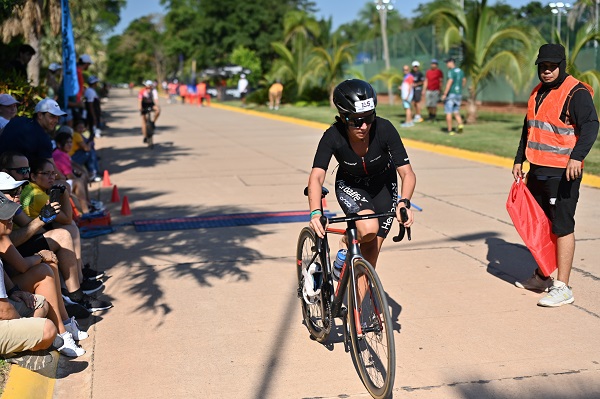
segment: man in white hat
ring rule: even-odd
[[[49,134],[54,131],[58,122],[60,116],[67,115],[61,109],[57,102],[51,99],[46,98],[38,103],[35,108],[33,118],[23,117],[15,117],[6,125],[0,137],[0,154],[6,151],[12,151],[20,153],[24,155],[30,160],[41,158],[47,159],[54,165],[52,155],[53,147]]]
[[[20,103],[9,94],[0,94],[0,134],[4,128],[12,118],[16,116],[17,110],[17,104]]]
[[[57,100],[58,96],[59,86],[61,78],[61,74],[62,66],[57,63],[51,63],[48,68],[48,72],[46,78],[46,84],[48,88],[47,97]]]
[[[69,107],[72,111],[73,115],[73,119],[82,119],[83,109],[83,99],[85,88],[84,71],[88,70],[91,64],[93,64],[92,58],[88,54],[84,54],[79,57],[77,65],[77,77],[79,86],[79,90],[76,96],[76,103],[79,105],[76,107]]]

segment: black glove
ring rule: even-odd
[[[41,209],[39,216],[40,220],[41,220],[45,223],[49,223],[55,220],[57,216],[58,212],[55,208],[48,204]]]

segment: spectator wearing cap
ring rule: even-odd
[[[81,119],[83,115],[82,114],[84,107],[83,102],[85,87],[84,72],[87,71],[93,62],[91,57],[87,54],[83,54],[79,59],[77,65],[77,77],[79,86],[79,90],[76,96],[76,102],[77,106],[73,108],[73,119]]]
[[[0,153],[7,151],[12,151],[20,153],[24,155],[30,160],[41,158],[49,160],[55,168],[52,156],[53,147],[50,135],[54,133],[56,127],[60,116],[66,115],[55,100],[46,98],[42,100],[35,106],[33,118],[23,117],[15,117],[5,126],[4,130],[0,136]],[[60,175],[64,179],[64,176]]]
[[[411,104],[414,94],[414,76],[410,73],[410,69],[408,65],[403,65],[403,72],[404,76],[402,84],[399,87],[401,96],[402,104],[406,114],[406,120],[400,126],[404,128],[414,126],[412,115]]]
[[[425,75],[425,79],[424,86],[426,106],[429,114],[428,121],[435,122],[437,114],[437,105],[440,100],[440,92],[443,81],[443,72],[438,68],[438,59],[432,59],[430,65],[430,69],[428,69]]]
[[[24,44],[19,47],[18,53],[16,58],[9,63],[6,69],[7,75],[15,78],[20,79],[28,80],[27,66],[32,58],[36,53],[32,46]]]
[[[244,73],[242,73],[238,82],[238,91],[240,95],[240,97],[242,101],[242,105],[245,106],[246,96],[248,92],[249,87],[249,83]]]
[[[17,110],[17,104],[20,103],[9,94],[0,94],[0,134],[6,125],[10,120],[16,116]]]
[[[415,115],[413,119],[414,122],[422,122],[423,120],[421,114],[421,102],[424,82],[425,78],[420,68],[420,62],[415,60],[411,63],[412,68],[411,73],[413,75],[414,79],[413,85],[414,89],[412,104],[415,110]]]
[[[462,100],[462,95],[463,89],[466,84],[466,78],[463,71],[456,66],[454,58],[449,58],[445,60],[448,69],[446,86],[442,95],[441,100],[444,101],[444,111],[446,115],[447,133],[451,135],[454,134],[453,129],[453,115],[457,122],[457,133],[463,133],[463,121],[460,112],[460,108]]]
[[[101,137],[100,122],[101,110],[99,97],[96,90],[97,84],[100,80],[95,76],[90,76],[88,79],[88,86],[84,92],[85,107],[87,112],[87,126],[91,134],[92,134],[97,138]]]
[[[521,138],[514,162],[512,173],[515,182],[526,177],[522,166],[526,159],[529,163],[526,186],[550,220],[552,232],[556,239],[556,255],[558,272],[554,281],[552,277],[546,275],[538,268],[530,278],[514,282],[517,287],[541,292],[548,291],[546,295],[538,301],[538,306],[557,307],[574,302],[573,290],[569,284],[575,250],[575,213],[579,198],[579,194],[585,159],[593,147],[598,135],[599,123],[593,99],[594,90],[591,86],[578,80],[566,72],[567,65],[565,49],[561,44],[545,44],[540,47],[535,63],[540,82],[531,92],[528,102],[527,113],[524,119]]]
[[[47,94],[47,98],[50,98],[56,100],[58,99],[58,94],[60,78],[60,73],[62,69],[61,65],[57,63],[51,63],[48,68],[48,72],[46,78],[46,84],[48,88]]]

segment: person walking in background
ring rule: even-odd
[[[448,68],[446,88],[440,100],[444,101],[444,108],[446,116],[447,128],[447,134],[454,134],[452,126],[453,114],[458,124],[457,129],[458,134],[463,132],[463,121],[460,112],[460,107],[462,99],[462,95],[463,87],[466,83],[466,79],[464,73],[460,68],[456,67],[454,58],[449,58],[445,61]]]
[[[414,91],[412,103],[414,107],[415,111],[414,122],[422,122],[423,120],[421,116],[421,102],[424,83],[425,78],[423,74],[420,70],[420,61],[412,61],[412,69],[411,73],[414,78],[414,84],[413,82]]]
[[[440,100],[440,90],[442,86],[443,78],[443,73],[438,67],[438,63],[437,59],[432,59],[430,65],[430,69],[426,71],[424,85],[426,106],[428,110],[428,121],[435,122],[437,114],[437,105]]]
[[[11,119],[15,117],[17,113],[17,104],[20,103],[9,94],[0,94],[0,134],[4,128],[8,123]]]
[[[404,79],[402,83],[399,88],[400,88],[402,102],[406,115],[406,119],[404,123],[401,123],[401,127],[410,127],[414,126],[412,117],[411,104],[414,94],[414,89],[413,85],[414,81],[414,76],[410,72],[408,65],[403,66]]]
[[[242,106],[245,106],[246,98],[246,97],[248,90],[249,83],[247,79],[246,80],[246,75],[242,73],[238,82],[238,90],[242,102]]]
[[[276,82],[271,85],[269,89],[269,109],[274,110],[278,110],[281,101],[283,89],[283,86],[278,79]]]
[[[514,282],[520,288],[543,291],[548,290],[548,294],[539,301],[538,305],[548,307],[556,307],[574,302],[574,297],[569,282],[575,249],[574,218],[583,171],[583,162],[597,138],[599,125],[598,118],[593,101],[593,89],[588,85],[579,81],[566,73],[565,48],[559,44],[546,44],[540,47],[537,59],[538,77],[541,82],[533,90],[530,96],[520,142],[515,159],[512,173],[515,180],[524,178],[522,163],[527,160],[531,163],[526,185],[551,222],[553,234],[557,235],[556,248],[558,272],[556,280],[544,276],[538,268],[528,280]]]
[[[22,44],[19,48],[17,56],[15,59],[8,63],[3,72],[6,72],[9,77],[11,77],[28,81],[28,77],[27,66],[36,52],[33,47],[27,44]]]
[[[100,98],[97,93],[96,89],[99,79],[95,76],[90,76],[88,79],[88,86],[84,92],[84,96],[86,112],[86,121],[90,134],[93,134],[97,138],[101,137],[101,131],[100,127],[101,123],[100,119],[101,117],[101,111]]]

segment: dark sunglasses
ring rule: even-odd
[[[12,197],[16,197],[21,195],[23,186],[19,186],[19,187],[9,190],[2,190],[2,194],[3,192],[5,195],[9,195]]]
[[[345,117],[346,123],[351,125],[356,128],[361,128],[364,122],[368,125],[372,124],[375,121],[376,113],[374,112],[370,114],[362,117],[357,118],[353,118]]]
[[[20,167],[16,168],[6,168],[7,170],[11,170],[15,171],[19,174],[23,175],[31,173],[30,172],[30,167]]]

